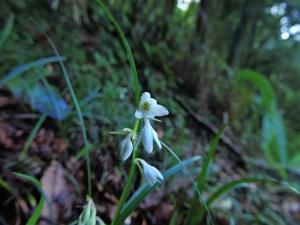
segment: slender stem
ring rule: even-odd
[[[47,117],[47,113],[44,113],[39,119],[31,132],[23,148],[18,160],[21,161],[23,160],[32,143],[34,138],[35,138],[40,128],[46,119]]]
[[[129,194],[131,188],[134,181],[134,177],[136,169],[136,164],[135,162],[138,155],[136,143],[135,141],[132,155],[130,168],[128,178],[123,191],[120,198],[116,211],[116,212],[111,225],[116,225],[117,220],[122,210],[126,200]],[[136,120],[133,131],[136,132],[138,128],[139,122],[139,120]]]
[[[88,147],[88,141],[86,128],[84,122],[84,121],[77,97],[74,90],[70,80],[69,75],[65,66],[62,60],[59,60],[60,65],[63,72],[63,75],[70,93],[72,99],[78,116],[82,133],[84,145]],[[91,177],[92,179],[91,172],[91,162],[88,150],[85,156],[87,169],[88,189],[88,194],[91,198],[92,196],[92,182]],[[44,34],[52,48],[58,58],[60,55],[56,47],[50,38],[47,34],[47,33],[42,30],[37,23],[37,22],[33,21],[36,25],[41,31]]]

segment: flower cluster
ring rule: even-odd
[[[136,149],[141,140],[142,141],[145,151],[149,153],[153,152],[153,142],[155,142],[160,150],[162,147],[160,141],[156,132],[151,125],[151,121],[157,120],[156,117],[164,116],[169,114],[168,110],[164,106],[157,104],[157,101],[151,97],[150,93],[144,92],[141,97],[140,103],[138,108],[135,113],[135,118],[143,120],[143,127],[138,138],[136,140],[136,135],[134,131],[128,128],[124,128],[124,129],[118,133],[126,136],[122,141],[120,145],[120,153],[122,160],[127,160],[130,156],[135,147]],[[151,185],[163,182],[163,177],[159,170],[142,159],[138,158],[136,162],[142,170],[145,180]]]

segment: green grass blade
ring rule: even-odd
[[[43,207],[45,200],[45,196],[43,192],[42,187],[40,183],[35,177],[20,173],[13,173],[17,176],[21,178],[34,184],[34,185],[41,193],[41,197],[39,202],[36,208],[30,218],[26,224],[27,225],[36,225],[40,216],[42,212]]]
[[[212,161],[218,146],[220,139],[224,133],[225,130],[227,126],[225,126],[221,128],[215,136],[211,144],[210,145],[207,155],[204,159],[200,174],[198,180],[197,185],[200,191],[200,192],[204,191],[205,187],[206,178],[208,174],[208,169],[211,162]]]
[[[206,204],[198,187],[194,179],[188,169],[182,163],[182,161],[177,155],[169,146],[162,142],[161,141],[162,146],[164,146],[172,155],[179,163],[180,164],[182,164],[184,168],[184,171],[187,175],[192,183],[194,190],[197,194],[198,194],[196,200],[195,198],[196,203],[198,200],[201,206],[202,205],[206,212],[207,212],[209,219],[213,225],[215,224],[212,216],[211,215],[210,211]]]
[[[243,184],[252,183],[274,183],[282,186],[288,189],[298,195],[300,195],[300,193],[297,189],[287,182],[283,182],[275,180],[276,179],[266,178],[239,178],[241,179],[234,180],[224,184],[216,189],[209,197],[207,201],[207,205],[209,206],[210,205],[217,199],[222,195]]]
[[[2,36],[0,40],[0,53],[1,53],[3,49],[7,42],[8,41],[13,29],[14,21],[14,17],[15,16],[11,15],[8,20],[4,29]]]
[[[24,72],[34,67],[56,62],[60,62],[64,60],[66,58],[59,56],[49,56],[51,57],[47,57],[36,60],[26,64],[22,64],[6,75],[0,80],[0,86],[5,84],[12,79],[18,76]]]
[[[118,33],[121,39],[123,44],[126,51],[127,56],[129,61],[132,74],[134,83],[135,98],[135,102],[137,106],[139,104],[140,96],[140,89],[137,71],[134,58],[129,44],[121,27],[114,17],[112,15],[109,10],[104,3],[100,0],[96,0],[96,1],[102,9],[104,12],[106,16],[114,26]]]
[[[63,60],[59,60],[59,63],[63,72],[63,75],[70,93],[71,97],[77,113],[79,119],[81,131],[82,133],[84,145],[87,146],[89,145],[88,141],[86,128],[84,122],[82,112],[80,107],[79,102],[73,88],[72,84],[70,80],[70,77],[65,66],[63,62]],[[91,162],[89,154],[88,155],[88,151],[85,157],[86,158],[87,170],[88,190],[88,194],[91,198],[92,196],[92,179]],[[52,49],[57,57],[61,57],[55,45],[49,36],[40,28],[36,22],[35,23],[36,25],[46,37]]]
[[[34,139],[37,135],[37,134],[47,117],[47,113],[45,114],[43,114],[39,119],[32,130],[23,148],[19,157],[19,161],[22,161],[24,158],[32,143]]]
[[[145,198],[148,195],[159,185],[157,184],[152,186],[148,184],[144,184],[136,191],[126,203],[122,211],[117,220],[116,224],[120,224],[120,221],[124,221],[132,212]],[[163,173],[164,179],[165,180],[167,180],[172,176],[177,174],[185,168],[190,166],[201,159],[198,155],[193,157],[185,160],[183,160],[181,164],[177,164],[169,169]]]
[[[92,151],[95,146],[94,144],[87,144],[89,145],[85,146],[76,154],[75,159],[78,160],[79,160],[87,154],[88,154]]]
[[[13,188],[8,184],[10,183],[8,183],[3,179],[0,177],[0,187],[1,187],[12,194],[13,195],[14,195]]]
[[[263,109],[262,138],[262,148],[264,152],[265,157],[269,163],[273,164],[280,163],[282,167],[278,167],[279,174],[286,178],[286,171],[282,168],[286,165],[288,157],[288,152],[286,146],[286,134],[284,124],[277,106],[277,101],[276,97],[275,92],[271,84],[266,77],[262,74],[249,70],[241,70],[236,76],[237,84],[241,85],[246,82],[252,84],[259,92],[262,100],[260,104]]]
[[[198,178],[197,185],[198,190],[199,188],[199,193],[195,191],[187,216],[186,224],[195,224],[197,220],[197,216],[196,212],[198,208],[197,207],[197,203],[198,195],[204,191],[205,187],[206,178],[208,174],[208,169],[211,162],[212,161],[218,146],[219,141],[225,130],[226,126],[223,126],[218,132],[215,136],[211,144],[210,145],[207,155],[204,159],[200,174]]]
[[[269,179],[255,178],[242,178],[240,179],[231,181],[221,186],[214,191],[213,192],[209,197],[207,201],[207,204],[210,205],[217,199],[222,195],[239,186],[242,184],[252,183],[263,182],[267,182],[271,181]]]

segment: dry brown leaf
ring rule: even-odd
[[[60,163],[54,160],[46,170],[41,180],[43,190],[46,196],[46,201],[43,208],[42,212],[42,216],[43,220],[38,225],[48,225],[57,222],[60,218],[62,216],[65,218],[69,216],[67,211],[71,212],[70,211],[74,198],[72,194],[65,178],[63,169]]]

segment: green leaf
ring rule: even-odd
[[[268,178],[239,178],[241,179],[234,180],[224,184],[219,187],[214,191],[212,193],[209,197],[206,203],[209,206],[217,199],[222,195],[243,184],[252,183],[273,183],[278,184],[287,188],[291,191],[299,195],[299,190],[298,190],[287,182],[281,182],[274,179]]]
[[[9,38],[13,30],[14,21],[14,17],[15,16],[11,15],[8,20],[5,27],[0,40],[0,53],[1,53]]]
[[[6,190],[7,191],[14,195],[13,188],[8,184],[10,183],[8,183],[0,177],[0,186]]]
[[[26,64],[23,64],[19,66],[9,73],[4,76],[0,81],[0,86],[5,84],[9,81],[25,72],[26,71],[32,68],[37,66],[41,66],[47,64],[55,62],[59,62],[64,60],[66,58],[59,56],[49,56],[51,57],[47,57],[36,60]]]
[[[262,134],[262,148],[264,152],[265,158],[273,165],[278,163],[282,166],[277,167],[277,171],[284,177],[286,177],[286,173],[283,167],[287,164],[288,155],[286,147],[286,134],[283,121],[280,114],[277,106],[277,102],[275,93],[269,81],[261,74],[254,71],[248,70],[242,70],[237,74],[236,78],[239,83],[243,83],[248,82],[255,86],[258,90],[262,99],[261,105],[264,111],[263,113]]]
[[[134,59],[130,46],[122,29],[118,22],[115,19],[112,15],[109,10],[104,3],[100,0],[96,0],[96,1],[102,9],[104,11],[105,15],[110,21],[114,26],[118,33],[120,37],[124,47],[126,51],[127,57],[129,61],[134,83],[135,98],[135,102],[137,106],[139,104],[140,96],[140,89],[137,71]]]
[[[69,90],[72,100],[76,110],[80,125],[81,131],[83,138],[84,145],[87,146],[89,145],[88,141],[86,128],[85,126],[83,117],[79,102],[76,95],[70,79],[70,77],[61,57],[55,45],[51,39],[47,34],[47,33],[42,30],[34,20],[36,26],[37,26],[44,35],[49,43],[57,58],[60,58],[59,63],[63,73],[63,76],[66,82],[68,90]],[[85,155],[87,167],[87,172],[88,194],[91,198],[92,194],[92,180],[91,161],[88,152],[86,152],[87,154]]]
[[[131,213],[146,197],[148,195],[160,184],[157,184],[152,186],[148,184],[144,184],[136,191],[126,203],[122,211],[117,220],[117,224],[121,224],[119,222],[125,220]],[[197,156],[195,156],[190,158],[183,161],[182,160],[182,164],[177,164],[169,169],[163,173],[164,179],[165,180],[167,180],[172,176],[179,173],[181,171],[186,167],[190,166],[201,159],[201,157]]]
[[[22,161],[24,158],[32,143],[34,139],[37,135],[37,134],[41,127],[43,123],[46,119],[47,117],[47,113],[44,113],[39,119],[35,125],[26,141],[26,142],[19,157],[19,161]]]
[[[95,146],[94,144],[89,144],[85,146],[76,154],[75,159],[78,160],[83,157],[87,154],[88,154],[92,151]]]
[[[40,191],[41,195],[40,201],[39,202],[36,208],[30,218],[26,224],[27,225],[33,225],[37,224],[38,220],[39,219],[42,212],[43,207],[45,200],[45,196],[40,183],[35,177],[28,175],[20,173],[13,173],[17,176],[21,178],[34,184],[35,187]]]
[[[218,132],[215,136],[211,144],[210,145],[207,155],[204,159],[200,174],[198,178],[197,184],[197,188],[198,188],[200,193],[204,191],[205,187],[206,178],[208,174],[209,165],[213,159],[214,156],[217,149],[218,144],[220,140],[220,139],[224,133],[225,129],[228,126],[223,126]],[[197,207],[197,202],[199,193],[195,192],[188,212],[187,217],[186,224],[195,224],[199,219],[197,213],[196,215]],[[202,208],[204,207],[203,205]]]
[[[211,144],[210,144],[208,152],[206,157],[204,158],[202,168],[201,166],[201,171],[199,176],[198,179],[197,185],[200,191],[200,192],[204,191],[205,187],[206,178],[208,174],[209,165],[213,159],[214,156],[217,149],[217,147],[222,136],[227,126],[223,126],[218,132],[215,136]]]

